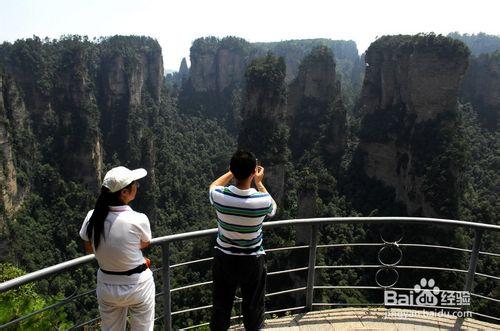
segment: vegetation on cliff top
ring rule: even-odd
[[[286,97],[286,87],[284,83],[286,66],[283,57],[275,57],[272,53],[268,53],[265,57],[256,59],[249,64],[245,74],[247,85],[247,90],[258,89],[262,91],[262,92],[279,99]]]
[[[408,49],[412,50],[432,53],[443,56],[458,57],[467,57],[470,53],[469,49],[463,42],[441,35],[437,35],[433,33],[426,34],[411,35],[399,35],[383,36],[374,41],[367,50],[367,53],[390,50],[395,51],[399,49]]]

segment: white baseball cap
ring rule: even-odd
[[[103,181],[102,185],[108,188],[112,192],[116,192],[124,188],[134,181],[144,177],[147,175],[147,171],[142,168],[131,170],[123,166],[119,166],[111,169],[106,174]]]

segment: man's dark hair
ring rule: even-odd
[[[256,159],[255,155],[251,152],[243,150],[237,150],[233,155],[230,162],[230,170],[236,179],[240,180],[244,180],[248,178],[252,174],[256,167]]]

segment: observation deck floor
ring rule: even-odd
[[[312,312],[273,319],[269,317],[266,321],[264,330],[292,330],[296,331],[311,330],[378,330],[398,330],[402,331],[411,330],[500,330],[500,325],[485,322],[470,318],[466,318],[461,325],[457,324],[457,318],[453,316],[422,316],[422,310],[403,309],[369,308],[339,308]],[[243,330],[242,326],[233,328],[231,330]]]

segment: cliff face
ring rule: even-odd
[[[361,182],[367,192],[380,185],[380,191],[384,191],[386,203],[392,200],[401,204],[408,215],[431,216],[446,216],[451,217],[455,215],[459,196],[456,171],[458,159],[449,154],[453,149],[455,138],[457,103],[460,82],[467,67],[468,50],[463,43],[451,39],[432,36],[398,36],[382,37],[372,44],[366,54],[367,68],[361,96],[361,112],[363,116],[360,132],[360,140],[353,164],[357,172],[352,174],[364,178]],[[438,169],[446,169],[445,173],[438,174],[434,171]],[[447,201],[437,202],[438,197]]]
[[[356,90],[360,88],[363,71],[364,69],[360,60],[356,44],[354,41],[322,39],[307,39],[305,40],[292,40],[279,42],[261,43],[252,44],[255,48],[255,54],[260,57],[269,51],[278,56],[284,57],[287,68],[286,75],[286,82],[289,83],[297,77],[302,60],[317,46],[324,46],[328,48],[333,52],[337,65],[338,79],[346,86],[354,87]]]
[[[227,88],[241,84],[243,82],[247,59],[247,54],[243,48],[239,48],[231,49],[230,47],[223,45],[218,51],[216,57],[216,69],[217,75],[216,84],[218,92],[222,93]]]
[[[239,112],[238,104],[234,104],[235,92],[237,95],[241,91],[245,81],[244,76],[246,66],[254,59],[266,56],[270,52],[285,59],[286,69],[285,82],[289,83],[297,77],[301,61],[318,45],[324,45],[333,51],[338,64],[337,70],[341,73],[336,77],[342,84],[355,93],[359,90],[364,69],[357,52],[356,44],[352,41],[336,41],[325,39],[303,40],[295,40],[273,43],[255,43],[251,44],[240,38],[228,37],[220,40],[214,37],[197,39],[192,45],[190,55],[191,59],[190,78],[188,83],[181,92],[181,109],[186,112],[191,113],[201,112],[211,117],[223,118],[238,122]]]
[[[492,131],[498,130],[498,118],[500,111],[500,90],[498,87],[500,84],[500,51],[492,54],[482,54],[477,57],[471,58],[469,67],[464,78],[461,95],[465,102],[470,102],[475,110],[482,125]]]
[[[220,39],[213,37],[195,39],[190,50],[191,66],[189,70],[189,78],[184,83],[179,93],[179,107],[182,113],[201,115],[214,118],[224,123],[226,128],[233,132],[237,131],[241,112],[242,87],[244,83],[244,74],[248,60],[248,42],[240,38],[230,37]]]
[[[332,173],[337,173],[346,143],[346,111],[340,94],[340,83],[337,78],[335,63],[331,50],[324,46],[319,46],[303,59],[297,78],[287,87],[285,83],[286,66],[282,57],[278,58],[271,54],[253,61],[246,70],[246,93],[242,115],[241,127],[238,138],[239,147],[253,150],[266,168],[266,183],[273,195],[279,201],[283,200],[287,165],[291,161],[298,165],[308,166],[310,160],[316,159],[317,168],[325,167]],[[318,198],[318,187],[304,191],[298,191],[299,216],[310,216],[316,213],[316,207],[310,204]],[[307,236],[307,230],[303,236]]]
[[[289,88],[288,113],[291,129],[291,139],[290,143],[293,159],[297,161],[306,153],[314,150],[328,161],[328,166],[333,170],[337,170],[346,145],[346,111],[343,105],[340,88],[340,83],[337,79],[335,62],[331,51],[325,46],[316,47],[302,62],[297,78],[292,83]]]
[[[96,92],[93,86],[91,69],[87,65],[88,61],[96,59],[96,54],[92,51],[87,49],[84,43],[74,40],[64,40],[60,44],[61,49],[53,75],[54,79],[48,103],[46,105],[46,112],[53,112],[52,118],[47,124],[52,128],[53,144],[50,151],[50,156],[45,154],[61,165],[60,170],[64,178],[80,181],[91,187],[95,187],[99,183],[102,173],[103,153],[99,133],[99,113],[96,100]],[[78,136],[75,132],[79,132]]]
[[[154,105],[159,105],[161,85],[163,81],[163,66],[161,49],[157,42],[150,39],[124,40],[118,39],[112,39],[102,44],[101,61],[99,76],[99,106],[101,114],[101,124],[105,150],[113,150],[120,159],[129,159],[136,164],[141,158],[138,151],[131,150],[129,146],[140,144],[145,138],[145,128],[151,125],[158,110]],[[153,104],[152,110],[147,108]]]
[[[15,166],[19,175],[23,178],[23,185],[25,189],[30,186],[35,165],[41,161],[60,165],[59,169],[62,175],[71,180],[78,180],[95,187],[100,179],[101,155],[97,133],[92,123],[96,123],[95,98],[92,91],[87,62],[93,54],[85,50],[84,43],[70,39],[63,40],[56,44],[44,43],[38,38],[23,41],[18,41],[12,45],[6,44],[2,46],[2,57],[0,61],[4,67],[9,84],[4,88],[4,100],[7,100],[6,113],[10,114],[9,129],[12,133],[12,141],[15,151]]]
[[[286,82],[290,82],[297,77],[300,64],[306,55],[310,53],[316,46],[323,45],[329,48],[334,54],[342,79],[349,84],[355,85],[359,88],[363,71],[363,67],[359,57],[355,41],[338,41],[326,39],[295,40],[267,43],[255,43],[251,44],[240,38],[228,37],[220,40],[214,37],[196,39],[191,48],[191,66],[190,70],[191,84],[195,91],[201,92],[210,91],[222,91],[231,84],[244,82],[245,67],[254,59],[265,56],[269,52],[284,58],[286,66]]]
[[[317,46],[301,62],[297,77],[289,86],[287,113],[290,125],[290,147],[292,154],[293,164],[298,165],[297,169],[304,169],[297,177],[301,179],[297,189],[297,218],[319,217],[318,201],[321,199],[319,186],[325,183],[319,176],[320,168],[328,169],[331,173],[338,174],[339,167],[346,143],[346,111],[343,105],[335,62],[331,50],[325,46]],[[301,245],[309,243],[311,226],[298,226],[297,231],[296,244]],[[294,257],[303,263],[307,261],[307,255],[298,254]],[[329,187],[327,191],[333,191],[335,187]]]
[[[182,86],[184,83],[189,77],[189,67],[188,69],[186,58],[183,58],[180,65],[179,70],[177,74],[175,74],[175,82],[177,85],[178,86]]]
[[[191,62],[190,73],[190,78],[189,82],[193,89],[198,92],[214,91],[217,90],[216,85],[216,66],[215,57],[217,53],[218,41],[216,38],[203,38],[196,40],[190,50],[190,58]]]
[[[4,97],[4,89],[7,89],[4,82],[4,77],[0,76],[0,101],[0,150],[1,156],[0,171],[1,177],[0,175],[1,211],[2,213],[12,211],[14,204],[14,200],[17,195],[18,188],[17,187],[16,173],[14,164],[12,146],[12,139],[8,131],[9,130]],[[0,233],[2,232],[5,225],[2,220],[0,223]]]
[[[191,65],[189,74],[190,78],[189,83],[195,92],[217,92],[221,93],[227,88],[243,82],[246,65],[248,64],[248,48],[249,44],[244,40],[239,38],[231,37],[224,38],[220,40],[214,37],[198,38],[193,44],[190,50]]]
[[[158,44],[149,38],[131,37],[117,37],[109,38],[97,44],[78,37],[71,37],[55,41],[43,41],[37,38],[17,41],[13,44],[4,43],[0,48],[0,139],[2,158],[0,176],[0,186],[3,206],[7,211],[13,210],[21,204],[22,198],[32,187],[36,169],[46,164],[58,171],[62,179],[82,183],[92,190],[97,189],[103,174],[104,157],[112,163],[113,153],[134,165],[141,163],[152,164],[154,155],[148,134],[148,129],[155,117],[160,97],[160,90],[163,79],[163,70],[161,50]]]
[[[469,35],[469,34],[450,33],[448,36],[463,42],[469,47],[472,55],[469,61],[469,65],[464,78],[460,95],[462,102],[469,102],[477,114],[481,125],[491,131],[497,130],[498,126],[498,117],[500,110],[500,93],[497,87],[500,81],[500,37],[482,33]]]
[[[36,144],[33,140],[33,135],[32,128],[21,90],[11,76],[1,69],[0,65],[0,158],[0,184],[1,198],[0,196],[1,213],[5,212],[4,216],[0,222],[0,234],[6,218],[14,213],[19,207],[30,190],[29,177],[33,164],[37,158]]]
[[[285,180],[285,167],[288,160],[288,129],[285,123],[286,109],[286,87],[284,83],[285,73],[285,65],[283,59],[269,55],[263,58],[255,60],[248,67],[246,73],[246,93],[241,130],[238,137],[238,147],[253,151],[266,169],[266,185],[277,201],[283,200]]]

